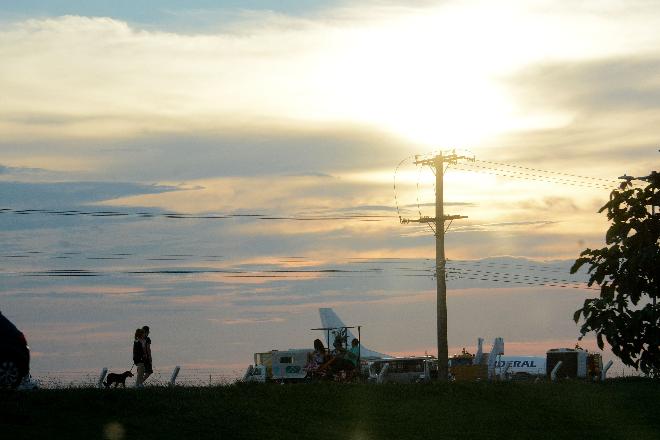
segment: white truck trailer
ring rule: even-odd
[[[250,365],[244,375],[244,381],[249,382],[292,382],[303,381],[307,375],[305,368],[313,349],[305,349],[271,350],[270,352],[254,353],[254,365]]]

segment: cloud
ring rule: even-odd
[[[303,97],[309,94],[310,79],[319,56],[314,54],[320,46],[326,46],[319,32],[325,25],[283,16],[270,17],[262,13],[258,22],[246,25],[243,29],[252,29],[241,36],[228,33],[208,35],[188,35],[134,28],[123,21],[101,17],[66,16],[14,23],[4,29],[0,48],[11,69],[0,74],[0,84],[10,85],[11,94],[0,106],[0,129],[6,135],[19,136],[27,128],[36,136],[58,136],[120,137],[145,130],[175,132],[250,124],[250,120],[258,113],[272,119],[301,117],[313,103]]]
[[[545,197],[540,200],[536,199],[525,200],[518,202],[523,209],[537,210],[537,211],[550,209],[561,210],[567,210],[578,211],[583,208],[576,205],[575,200],[568,197]]]
[[[281,318],[275,317],[273,318],[249,318],[229,319],[222,321],[222,324],[227,325],[249,325],[256,324],[274,322],[272,323],[284,322],[285,320]]]
[[[660,54],[653,53],[641,55],[608,58],[583,62],[546,63],[532,66],[515,76],[515,84],[521,91],[523,100],[529,105],[550,108],[554,106],[560,109],[576,112],[582,117],[601,117],[607,115],[620,115],[635,111],[653,111],[660,110],[660,84],[655,74],[660,68]]]
[[[124,138],[146,133],[192,133],[210,130],[227,131],[273,125],[288,127],[353,123],[429,145],[460,140],[472,143],[489,135],[530,125],[527,115],[512,114],[512,107],[494,77],[542,59],[577,59],[615,53],[629,53],[654,42],[653,28],[658,14],[632,14],[625,38],[613,36],[611,22],[593,19],[593,10],[570,10],[577,15],[567,23],[563,6],[530,7],[515,1],[495,6],[486,1],[428,4],[420,1],[411,6],[393,2],[370,2],[338,6],[304,17],[255,10],[230,24],[203,34],[169,31],[114,18],[74,15],[17,21],[3,27],[0,49],[6,66],[0,74],[0,86],[7,92],[0,108],[0,131],[6,139]],[[603,12],[614,7],[609,3],[596,8]],[[592,38],[578,38],[588,30]],[[534,126],[548,125],[531,121]]]
[[[62,182],[40,183],[0,182],[0,190],[3,194],[3,203],[7,206],[36,209],[66,207],[74,208],[134,194],[161,193],[180,189],[172,186],[146,185],[130,183],[114,182]]]
[[[11,174],[24,174],[28,173],[30,174],[37,173],[41,173],[47,170],[39,168],[16,167],[7,166],[0,164],[0,175]]]
[[[449,201],[451,202],[446,202],[445,201],[444,206],[464,206],[475,207],[476,205],[475,203],[471,202],[453,202]],[[411,204],[404,205],[401,207],[405,208],[430,207],[435,207],[436,205],[434,201],[433,203],[429,203]]]
[[[624,172],[649,172],[647,163],[657,157],[657,148],[660,131],[655,123],[660,115],[660,85],[655,74],[660,66],[660,47],[650,52],[607,57],[591,60],[557,61],[535,64],[511,76],[508,80],[509,89],[522,108],[531,111],[559,112],[570,116],[567,125],[558,128],[529,131],[504,136],[496,141],[507,147],[498,149],[503,158],[518,162],[553,164],[575,174],[607,177],[614,180]],[[548,151],[554,151],[550,157]]]
[[[529,231],[529,227],[534,226],[541,227],[557,223],[556,221],[545,220],[543,221],[529,221],[507,222],[480,224],[475,224],[464,226],[456,226],[452,228],[452,232],[481,231],[495,231],[499,228],[506,228],[511,231],[514,228],[519,227]]]
[[[399,160],[406,147],[399,139],[386,137],[376,131],[349,124],[303,128],[287,127],[266,124],[253,130],[233,129],[226,131],[206,131],[184,134],[146,134],[122,140],[78,140],[69,142],[53,139],[38,142],[0,141],[0,146],[12,160],[12,166],[56,168],[68,172],[57,179],[100,180],[117,180],[146,182],[196,180],[220,176],[240,176],[273,175],[279,177],[314,177],[318,180],[333,180],[329,176],[340,179],[347,170],[362,170],[366,166],[387,167]]]

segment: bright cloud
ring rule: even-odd
[[[548,109],[521,113],[498,82],[498,77],[528,64],[548,60],[580,60],[628,53],[652,47],[658,14],[628,13],[627,32],[617,32],[605,13],[618,9],[615,3],[572,10],[569,20],[560,4],[529,7],[517,2],[496,6],[486,2],[463,2],[435,7],[358,6],[337,9],[307,19],[267,13],[254,13],[221,32],[194,35],[143,29],[114,18],[67,16],[10,23],[1,34],[0,53],[4,61],[0,84],[5,92],[0,108],[2,134],[6,137],[119,137],[148,132],[184,132],[215,129],[236,129],[267,121],[289,124],[362,123],[421,143],[481,143],[486,136],[512,130],[561,126],[570,121],[571,112],[552,112]]]

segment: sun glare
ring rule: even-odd
[[[323,107],[324,116],[377,126],[394,134],[424,145],[474,145],[495,134],[519,124],[513,118],[514,107],[497,82],[494,74],[502,69],[501,60],[493,59],[493,54],[478,56],[482,42],[452,34],[456,30],[450,22],[451,15],[442,10],[430,16],[422,17],[415,15],[395,23],[353,30],[327,60],[318,67],[319,82],[328,85]]]

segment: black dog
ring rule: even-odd
[[[108,374],[105,382],[103,382],[104,386],[108,389],[114,382],[115,388],[120,384],[125,388],[125,381],[127,377],[133,377],[132,371],[126,371],[122,374],[110,373]]]

